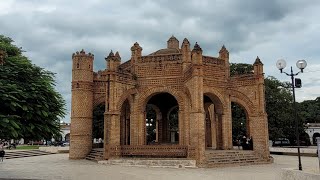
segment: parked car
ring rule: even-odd
[[[274,140],[272,146],[289,146],[290,145],[290,141],[286,138],[276,138],[278,139]]]
[[[51,145],[56,146],[64,146],[64,142],[62,141],[54,141],[54,143],[53,141]]]
[[[299,140],[300,144],[300,146],[310,146],[311,144],[311,142],[307,140]],[[297,145],[297,141],[295,139],[294,144],[295,145]]]

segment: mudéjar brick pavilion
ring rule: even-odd
[[[251,74],[230,76],[229,53],[225,46],[220,49],[218,58],[204,55],[200,45],[196,43],[192,49],[189,41],[185,38],[180,46],[178,41],[173,35],[167,42],[167,48],[158,50],[148,55],[142,55],[143,48],[136,42],[131,48],[131,59],[123,63],[118,52],[112,52],[105,58],[107,67],[104,71],[93,72],[94,55],[83,51],[77,52],[72,55],[73,64],[72,69],[72,97],[70,159],[84,159],[92,149],[92,130],[93,108],[100,104],[105,103],[104,124],[104,138],[103,160],[125,157],[170,158],[183,158],[196,160],[198,166],[205,165],[208,161],[207,151],[227,152],[233,149],[232,130],[231,102],[237,103],[245,110],[247,121],[246,125],[247,136],[253,138],[253,148],[252,153],[262,161],[269,162],[268,135],[267,115],[265,109],[264,76],[263,65],[258,56],[253,65],[255,71]],[[146,110],[149,106],[155,113],[155,117],[150,117]]]

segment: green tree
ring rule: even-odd
[[[271,76],[265,78],[265,91],[266,111],[268,116],[269,134],[269,138],[273,140],[277,138],[284,137],[289,138],[290,142],[294,142],[292,141],[297,138],[295,138],[295,120],[292,105],[293,101],[292,96],[290,89],[290,85],[288,83],[284,83]]]
[[[61,95],[54,89],[55,85],[54,74],[39,67],[31,63],[29,59],[22,54],[22,49],[12,44],[13,40],[0,34],[0,51],[5,53],[4,62],[0,67],[0,138],[22,138],[35,140],[52,138],[52,136],[60,133],[60,127],[59,129],[60,120],[65,114],[65,102]]]
[[[299,111],[299,116],[305,124],[306,123],[320,123],[320,97],[318,97],[314,100],[306,100],[300,103],[299,103],[298,107]]]
[[[230,63],[230,74],[231,76],[243,74],[252,74],[253,72],[253,65],[249,64],[241,63]]]
[[[148,119],[148,121],[146,121],[147,138],[147,143],[151,143],[152,141],[156,139],[156,131],[155,133],[156,125],[156,112],[152,107],[151,105],[147,104],[146,109],[147,114],[146,115],[146,119]],[[152,123],[151,121],[152,118]]]
[[[233,140],[240,139],[241,139],[242,136],[247,136],[246,125],[246,115],[245,111],[239,104],[232,102],[231,101],[232,117],[232,136]]]

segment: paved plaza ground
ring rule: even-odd
[[[180,180],[205,180],[209,179],[238,180],[267,180],[276,179],[282,168],[297,168],[298,160],[296,156],[273,155],[274,159],[274,163],[265,165],[247,166],[223,168],[209,169],[198,168],[194,169],[155,168],[129,167],[114,165],[103,165],[87,160],[68,160],[68,154],[55,154],[50,155],[13,159],[4,160],[4,162],[0,162],[0,179],[67,179],[92,180],[96,179],[121,180],[129,179],[130,180],[152,180],[167,180],[171,179]],[[318,157],[302,157],[302,165],[305,170],[314,172],[318,172]]]

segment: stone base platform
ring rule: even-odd
[[[196,160],[180,159],[152,159],[132,158],[122,158],[120,159],[112,159],[108,160],[98,161],[99,164],[112,165],[130,166],[141,167],[154,167],[173,168],[196,168]]]

